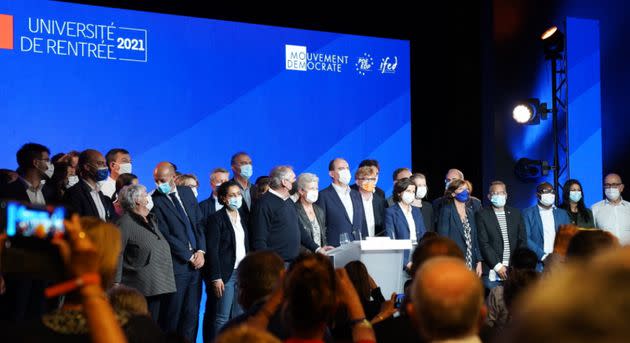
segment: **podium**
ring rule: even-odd
[[[365,240],[357,241],[352,242],[329,251],[328,254],[335,268],[342,268],[349,262],[359,260],[365,264],[369,272],[387,300],[392,292],[403,293],[404,282],[409,278],[403,268],[408,261],[404,258],[410,255],[410,251],[413,249],[411,240],[392,240],[388,237],[369,237]]]

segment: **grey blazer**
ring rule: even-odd
[[[315,214],[316,219],[320,227],[322,247],[327,245],[326,230],[326,223],[324,214],[321,208],[314,204],[313,203],[313,207]],[[313,233],[313,228],[303,206],[299,200],[295,205],[297,210],[299,219],[308,234],[312,237]]]
[[[171,253],[169,245],[158,228],[155,216],[151,214],[146,218],[150,221],[146,224],[138,214],[125,212],[117,222],[121,232],[122,244],[115,281],[124,285],[135,288],[146,296],[151,296],[176,292]]]

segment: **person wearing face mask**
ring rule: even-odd
[[[367,227],[364,223],[365,216],[361,196],[357,191],[349,187],[351,176],[348,162],[342,158],[336,158],[329,162],[329,175],[332,179],[332,184],[320,192],[319,197],[316,203],[324,212],[327,226],[327,230],[326,234],[329,244],[336,247],[340,245],[340,235],[345,232],[354,240],[360,240],[364,237],[368,236]]]
[[[437,233],[451,239],[456,242],[464,254],[467,267],[476,272],[478,276],[482,276],[482,258],[480,254],[477,235],[477,228],[475,220],[475,211],[467,205],[470,199],[470,194],[466,180],[458,179],[454,179],[449,184],[445,192],[445,196],[451,199],[442,205],[438,216],[437,229]]]
[[[449,169],[445,177],[445,190],[449,188],[450,183],[455,180],[464,180],[464,175],[462,171],[458,169]],[[469,196],[467,201],[466,206],[471,209],[474,214],[483,207],[480,200],[472,195],[472,191],[473,190],[469,189]],[[448,195],[444,195],[432,201],[434,213],[439,214],[443,205],[450,202],[452,198]],[[437,225],[438,216],[436,216],[435,220]]]
[[[361,161],[358,166],[359,169],[363,167],[372,167],[376,168],[376,183],[374,191],[374,195],[375,194],[385,199],[387,198],[385,192],[377,185],[378,183],[378,179],[380,172],[380,165],[378,161],[374,159],[366,159],[362,161]],[[358,191],[360,187],[355,183],[355,184],[351,186],[354,189]]]
[[[227,169],[221,168],[215,168],[210,175],[210,183],[212,191],[211,195],[206,199],[199,203],[205,222],[210,218],[210,216],[222,208],[224,207],[219,201],[217,194],[218,187],[229,180],[229,173]]]
[[[241,213],[245,215],[247,219],[256,200],[254,195],[257,194],[256,185],[249,181],[253,174],[252,158],[245,152],[238,152],[231,157],[231,167],[233,174],[233,180],[237,182],[241,188],[243,197],[244,206],[242,206]]]
[[[203,326],[203,337],[205,342],[212,342],[216,334],[228,320],[242,313],[237,301],[236,269],[249,250],[249,232],[245,220],[239,212],[243,202],[241,189],[235,181],[228,181],[220,185],[217,190],[217,195],[223,207],[209,218],[207,223],[206,246],[208,250],[208,262],[202,271],[206,289],[207,298]]]
[[[198,194],[199,182],[197,177],[193,174],[182,174],[178,176],[177,176],[175,180],[176,186],[185,186],[191,188],[192,191],[196,199],[197,198],[198,200]]]
[[[411,177],[412,173],[410,169],[406,167],[402,167],[394,170],[392,177],[393,177],[393,182],[394,186],[400,180],[405,179]],[[394,206],[395,202],[393,199],[393,195],[388,198],[387,199],[387,203],[388,207]]]
[[[383,196],[376,192],[376,183],[378,180],[378,170],[373,166],[359,167],[355,174],[356,183],[351,187],[360,193],[364,211],[364,224],[370,237],[385,235],[384,221],[387,204],[386,200]]]
[[[553,248],[556,234],[560,225],[569,224],[570,220],[566,211],[555,207],[555,193],[552,185],[546,181],[537,186],[537,204],[529,208],[523,209],[523,216],[526,232],[528,244],[528,248],[535,252],[539,260],[538,270],[541,271],[546,257],[553,252]]]
[[[157,216],[158,226],[170,247],[176,286],[177,291],[170,296],[165,310],[168,321],[160,324],[165,332],[174,332],[192,342],[196,340],[198,316],[201,294],[201,282],[200,269],[205,265],[206,243],[205,233],[207,230],[197,200],[189,187],[175,185],[176,170],[171,162],[160,162],[156,167],[153,174],[156,188],[152,195],[154,205],[152,212]]]
[[[428,201],[425,200],[428,189],[425,175],[420,173],[415,173],[409,178],[416,186],[416,193],[415,198],[411,205],[420,208],[421,210],[425,226],[428,231],[435,232],[435,227],[433,205]]]
[[[426,232],[423,217],[420,209],[411,205],[416,196],[416,186],[409,178],[400,180],[395,184],[394,189],[393,197],[395,204],[387,209],[385,215],[385,229],[388,236],[393,239],[410,239],[414,242],[418,242]]]
[[[319,179],[315,174],[309,173],[301,173],[297,180],[297,185],[299,197],[299,201],[296,203],[296,207],[300,221],[306,231],[312,238],[315,243],[320,247],[327,245],[326,228],[326,224],[324,214],[320,207],[314,204],[318,199],[319,191],[318,183]],[[305,250],[307,248],[301,247]]]
[[[299,254],[301,245],[312,252],[324,252],[331,247],[320,247],[313,241],[312,236],[308,234],[300,221],[295,204],[289,198],[289,192],[296,181],[296,177],[291,167],[287,166],[276,166],[270,173],[270,189],[255,204],[250,216],[251,238],[252,250],[272,250],[282,257],[284,261],[288,263],[294,260]]]
[[[47,175],[52,175],[52,166],[50,162],[50,150],[45,146],[34,143],[27,143],[20,148],[16,155],[18,166],[18,178],[0,188],[0,199],[6,199],[15,200],[35,205],[46,205],[54,201],[54,191],[46,181]],[[38,318],[45,312],[45,302],[44,293],[45,283],[41,280],[34,280],[11,274],[0,275],[0,283],[4,283],[6,290],[4,294],[0,296],[0,320],[13,321],[20,321]]]
[[[161,317],[161,307],[165,305],[168,295],[175,292],[176,288],[171,257],[171,251],[168,243],[158,228],[157,218],[151,211],[153,207],[152,197],[146,193],[146,189],[143,185],[134,184],[123,187],[117,196],[124,213],[116,223],[120,230],[122,244],[114,281],[116,283],[135,288],[145,296],[152,319],[159,324],[168,319]]]
[[[582,228],[595,228],[593,212],[585,206],[583,192],[581,183],[577,180],[571,179],[565,182],[562,193],[562,203],[560,207],[565,210],[568,214],[572,224]]]
[[[489,186],[488,198],[492,206],[481,209],[476,215],[476,220],[480,253],[483,260],[483,273],[482,278],[485,288],[491,289],[499,285],[502,281],[506,280],[510,258],[516,249],[527,248],[527,239],[522,215],[518,209],[506,206],[507,194],[506,185],[501,181],[493,181]]]
[[[99,151],[88,149],[80,153],[79,157],[78,172],[80,181],[75,185],[66,190],[63,201],[69,209],[77,213],[82,216],[91,216],[100,218],[106,221],[113,221],[117,217],[111,199],[103,194],[98,186],[98,182],[103,181],[108,177],[108,171],[105,158]]]
[[[106,159],[107,167],[109,171],[109,176],[104,180],[99,182],[100,188],[104,195],[112,199],[113,196],[116,190],[116,181],[119,175],[126,173],[132,173],[131,156],[127,150],[120,148],[115,148],[110,150],[109,150],[105,157]]]
[[[594,218],[595,227],[602,229],[611,233],[617,237],[622,245],[630,244],[630,202],[623,200],[621,194],[625,188],[621,178],[618,174],[610,173],[604,179],[604,187],[605,199],[593,205],[592,210]]]

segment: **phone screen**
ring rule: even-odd
[[[62,206],[49,210],[45,208],[39,208],[15,202],[8,202],[6,205],[6,232],[9,237],[33,237],[43,239],[50,239],[61,236],[65,233],[65,228],[63,223],[65,215],[65,210]]]
[[[400,307],[403,302],[405,298],[405,294],[403,293],[399,293],[401,294],[397,294],[396,298],[395,305],[396,308],[400,308]]]

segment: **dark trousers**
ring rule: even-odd
[[[206,292],[206,299],[205,310],[203,320],[203,335],[204,343],[208,343],[213,342],[217,332],[215,332],[215,323],[217,308],[217,299],[214,293],[212,285],[212,281],[208,280],[204,280]]]
[[[191,342],[195,342],[197,333],[199,309],[201,293],[200,271],[190,271],[182,274],[175,274],[176,292],[168,295],[165,302],[161,302],[160,325],[166,333],[175,333],[180,336],[185,338]]]
[[[165,310],[168,297],[172,294],[160,294],[158,295],[145,297],[147,302],[149,312],[153,320],[164,330],[167,329],[161,325],[165,322],[166,315]]]

